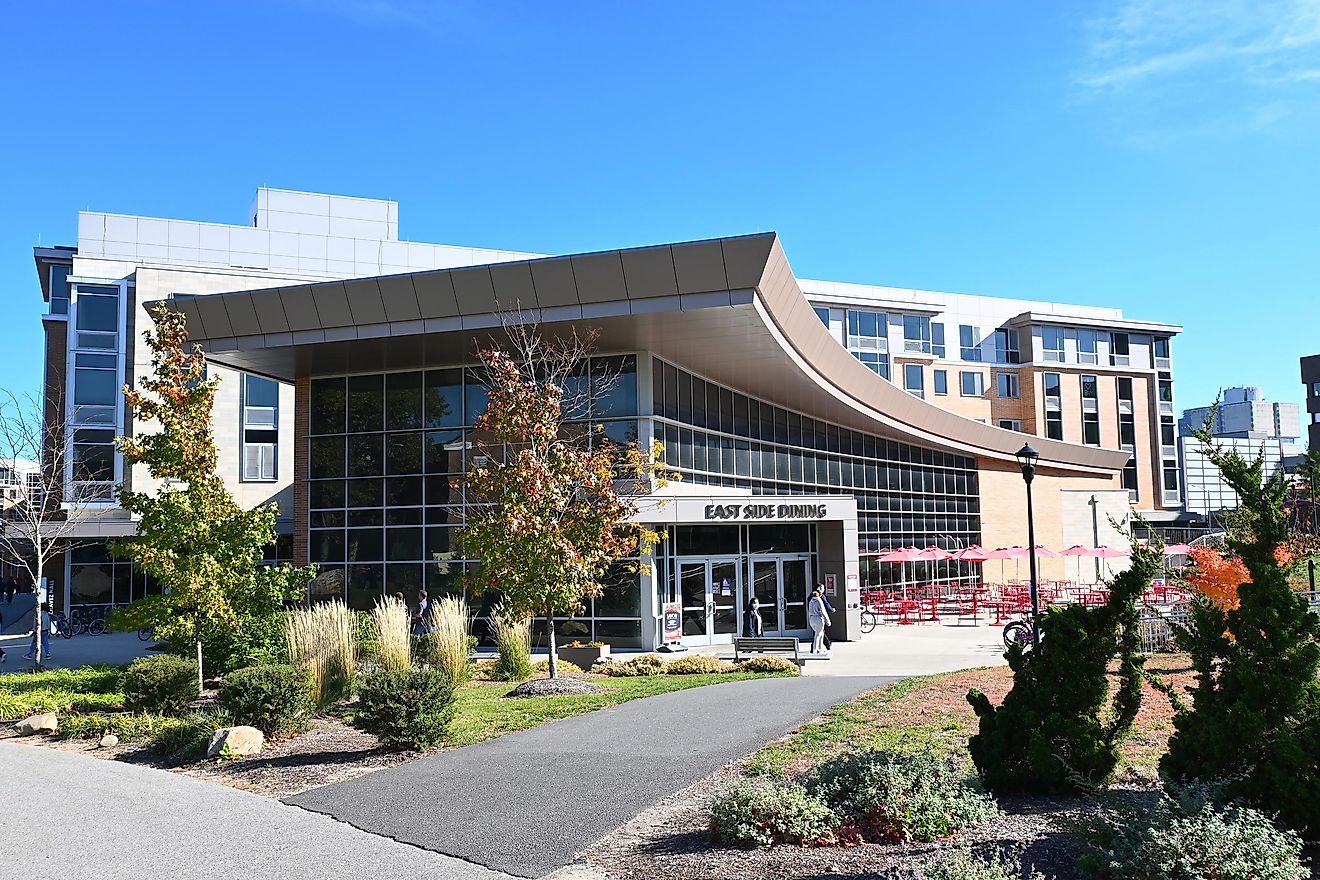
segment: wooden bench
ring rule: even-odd
[[[800,654],[800,647],[798,639],[793,637],[734,637],[735,661],[742,659],[742,654],[772,654],[791,655],[793,661],[800,666],[805,665],[805,660]]]

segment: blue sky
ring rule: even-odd
[[[62,3],[59,16],[10,6],[0,58],[0,286],[11,322],[0,355],[0,388],[37,388],[42,346],[32,244],[74,244],[78,209],[241,223],[258,184],[399,200],[403,238],[545,252],[571,252],[775,229],[801,276],[1118,306],[1130,316],[1185,324],[1175,348],[1178,407],[1204,404],[1224,385],[1258,384],[1274,399],[1299,400],[1298,356],[1320,351],[1315,315],[1320,273],[1320,3],[1315,0],[1101,0],[1065,3],[424,3],[405,0],[269,0],[259,3]]]

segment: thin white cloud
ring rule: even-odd
[[[1084,60],[1074,79],[1083,99],[1108,108],[1140,140],[1163,140],[1179,133],[1203,135],[1216,130],[1262,131],[1282,126],[1289,120],[1308,117],[1320,108],[1320,0],[1115,0],[1107,12],[1086,23],[1087,44]]]

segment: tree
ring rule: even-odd
[[[1206,448],[1206,455],[1241,499],[1241,517],[1226,538],[1227,548],[1241,560],[1248,577],[1237,586],[1237,605],[1225,605],[1202,597],[1193,603],[1193,625],[1179,636],[1191,656],[1196,675],[1191,705],[1175,704],[1174,731],[1160,769],[1169,780],[1227,781],[1226,794],[1278,815],[1281,821],[1313,837],[1320,836],[1320,637],[1320,617],[1310,612],[1305,598],[1290,587],[1287,574],[1289,518],[1284,508],[1287,481],[1281,471],[1263,480],[1264,462],[1260,454],[1249,461],[1233,450],[1223,448],[1204,429],[1196,434]]]
[[[276,503],[245,511],[234,500],[216,471],[217,451],[211,429],[212,404],[219,380],[206,378],[205,358],[199,346],[188,346],[185,318],[161,303],[148,309],[155,325],[145,336],[152,355],[152,375],[140,378],[138,388],[124,387],[125,400],[139,424],[159,423],[160,431],[116,440],[127,466],[143,464],[161,485],[154,493],[120,487],[119,504],[140,519],[137,535],[113,542],[113,552],[132,559],[137,569],[156,579],[162,591],[133,604],[122,616],[121,626],[153,625],[166,641],[190,640],[194,645],[201,679],[204,639],[236,628],[243,617],[271,612],[306,585],[314,570],[286,566],[264,569],[259,565],[264,547],[275,540]]]
[[[1114,579],[1106,605],[1095,609],[1076,604],[1050,610],[1041,618],[1041,643],[1027,652],[1016,642],[1005,655],[1013,672],[1013,686],[997,709],[979,689],[970,691],[967,698],[980,720],[979,732],[970,738],[969,749],[981,778],[991,790],[1056,792],[1088,789],[1111,779],[1119,761],[1118,746],[1131,728],[1140,707],[1144,657],[1140,652],[1138,601],[1162,567],[1162,547],[1134,545],[1130,567]],[[1119,659],[1118,684],[1109,712],[1103,711],[1108,693],[1107,666],[1116,653]]]
[[[1226,555],[1216,548],[1195,546],[1188,553],[1194,568],[1186,574],[1186,580],[1201,596],[1223,608],[1237,607],[1238,602],[1238,589],[1240,585],[1250,582],[1250,576],[1245,565],[1239,558]]]
[[[7,393],[0,402],[0,470],[7,471],[21,487],[19,497],[4,508],[0,526],[0,551],[27,574],[40,599],[43,578],[47,577],[51,562],[77,545],[76,532],[78,513],[97,495],[95,486],[79,478],[89,475],[78,470],[71,474],[73,480],[66,483],[67,448],[63,422],[64,396],[52,389],[44,402],[34,395],[18,396]],[[33,668],[41,669],[44,661],[42,639],[37,637]],[[42,629],[40,600],[33,607],[33,633]],[[47,413],[58,414],[54,419],[46,418]]]
[[[583,409],[577,399],[591,340],[547,340],[533,327],[509,324],[510,351],[494,345],[478,353],[489,374],[488,406],[475,425],[489,436],[478,442],[476,464],[455,484],[467,493],[468,516],[459,537],[467,557],[480,560],[476,586],[501,593],[509,617],[546,615],[551,678],[558,676],[554,614],[580,614],[587,600],[600,593],[600,582],[608,566],[618,558],[649,553],[660,536],[629,519],[636,511],[635,499],[620,492],[619,478],[642,482],[648,490],[653,479],[663,483],[666,475],[655,463],[661,448],[642,450],[634,443],[623,446],[606,440],[598,425],[584,437],[571,438],[564,415]]]

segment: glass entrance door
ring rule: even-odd
[[[808,632],[806,606],[810,593],[810,558],[802,555],[778,555],[774,556],[753,556],[750,560],[752,587],[761,604],[761,614],[764,631],[767,635],[804,635]]]
[[[694,645],[729,643],[738,631],[740,600],[742,593],[740,568],[736,558],[717,559],[681,559],[676,563],[683,622],[683,642]]]

